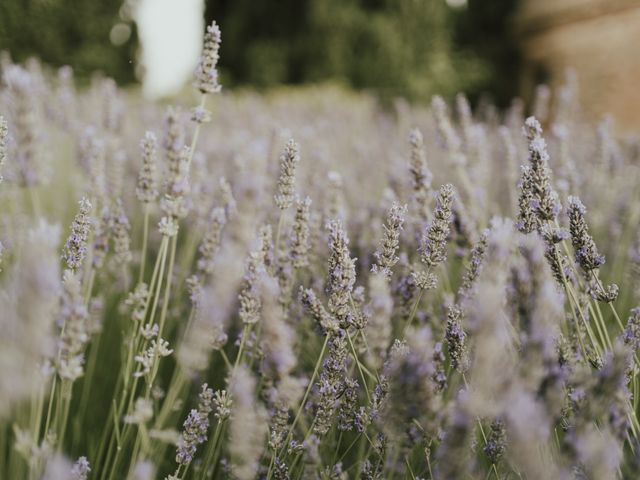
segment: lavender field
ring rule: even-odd
[[[640,138],[617,136],[612,119],[595,124],[582,115],[573,75],[557,91],[539,86],[532,109],[516,99],[505,112],[485,102],[472,111],[463,93],[449,103],[435,96],[428,109],[399,100],[384,110],[372,97],[328,86],[278,90],[265,94],[221,90],[216,67],[225,50],[216,24],[208,27],[192,93],[173,106],[144,100],[135,89],[121,90],[110,78],[95,76],[89,87],[76,86],[71,68],[54,71],[33,61],[18,65],[3,57],[0,73],[0,479],[94,480],[207,479],[632,479],[640,477],[640,357]]]

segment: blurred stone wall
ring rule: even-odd
[[[555,88],[564,80],[567,67],[576,71],[579,87],[579,99],[583,110],[596,121],[609,113],[615,117],[618,131],[640,130],[640,0],[524,0],[515,21],[515,29],[522,45],[524,65],[520,82],[521,91],[526,95],[531,93],[537,83],[544,82]]]

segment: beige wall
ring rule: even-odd
[[[522,10],[516,20],[516,28],[523,47],[525,62],[522,81],[523,93],[532,91],[536,74],[541,68],[550,74],[550,85],[557,86],[563,79],[565,70],[571,66],[577,73],[579,85],[579,97],[583,110],[596,121],[608,112],[614,116],[619,130],[640,130],[640,0],[525,0]]]

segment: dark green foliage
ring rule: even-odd
[[[263,87],[285,83],[290,84],[331,80],[338,81],[359,89],[372,89],[385,99],[401,95],[412,99],[427,100],[435,93],[451,95],[459,91],[490,87],[494,75],[491,64],[495,56],[483,53],[481,59],[465,40],[470,49],[464,50],[455,44],[454,34],[456,25],[464,20],[466,14],[450,9],[443,0],[284,0],[276,2],[265,0],[208,0],[207,5],[207,21],[215,19],[225,33],[221,66],[228,84],[250,84]],[[509,10],[505,7],[492,10],[491,21],[505,23],[499,12]],[[484,24],[481,34],[491,37]],[[502,36],[504,29],[496,31]]]
[[[519,54],[516,40],[513,36],[510,20],[521,0],[469,0],[466,8],[459,10],[455,23],[455,41],[457,46],[468,50],[491,66],[486,77],[481,81],[471,85],[471,89],[466,94],[472,98],[482,93],[490,93],[496,103],[501,106],[506,106],[514,95],[518,94],[518,84],[516,75],[519,65]]]
[[[206,0],[207,24],[215,18],[224,33],[221,66],[224,86],[248,85],[261,88],[285,84],[299,84],[307,82],[335,81],[355,88],[371,90],[384,99],[403,96],[413,100],[428,100],[435,93],[450,97],[458,91],[467,91],[473,99],[483,92],[489,92],[500,103],[513,95],[516,85],[512,78],[517,64],[516,50],[508,36],[508,19],[518,0],[468,0],[467,8],[453,9],[441,0]],[[134,30],[125,45],[114,46],[108,38],[113,25],[123,21],[119,16],[124,0],[0,0],[0,50],[7,50],[18,63],[33,55],[53,66],[71,65],[82,81],[97,69],[123,83],[133,82],[137,41],[134,21],[125,22]]]
[[[0,50],[8,50],[14,60],[20,62],[29,57],[39,57],[44,63],[57,67],[64,65],[71,65],[79,77],[86,79],[94,71],[101,71],[122,83],[134,81],[136,41],[135,30],[125,44],[117,47],[112,44],[109,38],[109,34],[113,26],[121,21],[119,11],[123,3],[123,0],[1,0],[0,5]],[[134,25],[130,23],[132,30]]]

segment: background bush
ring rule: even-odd
[[[513,74],[518,64],[511,42],[505,41],[508,36],[507,20],[518,0],[501,0],[489,2],[470,0],[466,8],[452,9],[442,0],[208,0],[206,7],[207,22],[215,19],[225,33],[225,51],[220,63],[225,85],[264,88],[282,84],[299,84],[307,82],[336,81],[355,88],[372,90],[384,98],[403,96],[413,100],[427,100],[435,93],[451,96],[459,91],[466,91],[473,99],[481,92],[488,92],[502,105],[514,92]],[[3,0],[0,4],[0,49],[8,50],[18,62],[35,55],[53,66],[71,65],[81,80],[99,69],[123,85],[135,81],[134,69],[137,40],[134,30],[130,39],[122,46],[113,46],[109,40],[110,29],[118,22],[123,0],[57,0],[45,1]]]

